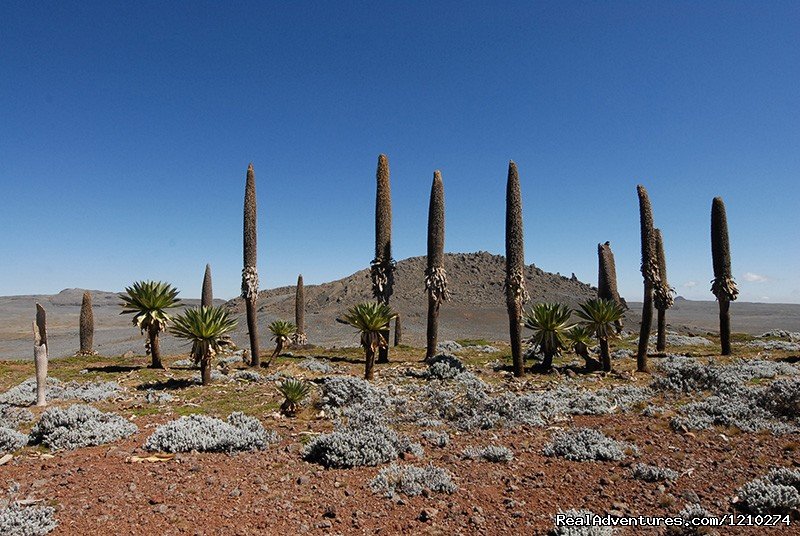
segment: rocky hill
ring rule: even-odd
[[[505,257],[484,252],[445,254],[445,261],[451,297],[446,305],[453,307],[475,306],[479,307],[505,307],[505,297],[503,286],[505,275]],[[318,285],[305,285],[307,309],[311,314],[343,311],[348,307],[361,301],[372,299],[370,275],[368,267],[342,279]],[[557,301],[573,304],[595,295],[597,289],[578,280],[574,275],[570,278],[543,271],[534,265],[526,266],[526,285],[533,301]],[[428,307],[424,287],[425,255],[406,259],[397,263],[394,291],[390,302],[395,309],[407,312]],[[259,295],[260,309],[272,313],[293,314],[295,286],[289,286],[262,291]],[[242,312],[244,305],[240,297],[228,302],[229,307]]]
[[[445,261],[451,297],[440,309],[440,339],[472,338],[499,339],[507,328],[507,321],[503,284],[505,277],[505,257],[484,252],[445,254]],[[350,329],[333,321],[351,306],[362,301],[373,299],[369,270],[365,268],[345,278],[318,285],[305,285],[306,329],[310,342],[326,344],[355,344],[357,340]],[[407,258],[397,263],[394,291],[390,301],[392,308],[403,316],[404,343],[424,345],[427,303],[424,285],[425,256]],[[578,280],[546,272],[530,264],[526,269],[526,285],[533,301],[558,301],[574,305],[596,294],[595,288]],[[263,291],[259,294],[260,326],[278,318],[294,320],[295,286],[287,286]],[[244,312],[244,304],[240,297],[228,302],[228,306],[239,314]]]

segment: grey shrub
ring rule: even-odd
[[[108,443],[128,437],[138,431],[137,426],[124,418],[114,413],[104,413],[91,406],[80,404],[76,404],[64,409],[56,407],[47,409],[32,429],[30,435],[30,443],[35,444],[41,444],[53,450],[71,450],[84,447]]]
[[[17,428],[21,423],[31,421],[34,417],[32,412],[28,409],[17,407],[7,404],[0,404],[0,426],[11,428]]]
[[[613,528],[604,526],[580,525],[573,526],[555,525],[552,533],[556,536],[612,536],[614,532]],[[589,519],[595,515],[592,511],[586,510],[571,509],[564,511],[559,511],[558,514],[571,518]]]
[[[450,436],[445,432],[438,432],[434,430],[425,430],[421,432],[421,436],[431,445],[436,447],[443,448],[449,444],[450,440]]]
[[[346,468],[362,466],[373,466],[388,462],[398,458],[401,453],[410,452],[418,457],[422,455],[422,449],[419,444],[410,442],[407,437],[401,435],[387,426],[379,425],[378,426],[359,428],[345,428],[326,434],[317,437],[306,446],[303,452],[304,459],[327,467]]]
[[[11,428],[0,426],[0,455],[10,454],[28,444],[28,438],[29,437]]]
[[[785,514],[796,508],[800,507],[800,470],[794,470],[786,468],[773,469],[768,475],[749,481],[736,492],[739,500],[738,504],[742,509],[755,514]]]
[[[0,510],[0,533],[4,536],[43,536],[53,531],[57,525],[55,518],[55,508],[47,506],[23,506],[16,502],[12,502],[6,507]]]
[[[255,371],[251,370],[238,370],[230,377],[234,380],[257,383],[264,382],[266,378],[259,373]]]
[[[671,469],[653,465],[638,463],[633,466],[632,470],[632,474],[635,479],[642,480],[647,482],[670,481],[677,480],[679,474],[675,471]]]
[[[183,417],[160,426],[155,431],[147,440],[144,446],[146,450],[166,452],[186,452],[190,451],[211,452],[225,452],[263,450],[270,444],[279,441],[276,433],[266,430],[257,418],[244,415],[240,412],[234,412],[224,421],[213,417],[197,414]]]
[[[408,465],[399,465],[393,464],[381,470],[377,476],[371,481],[370,486],[372,490],[390,497],[400,493],[410,496],[416,496],[422,494],[425,490],[436,492],[452,493],[458,489],[453,480],[453,475],[445,469],[430,465],[423,467]]]
[[[317,372],[327,374],[333,372],[333,367],[329,364],[317,359],[313,358],[307,358],[297,364],[298,367],[303,368],[312,372]]]
[[[446,354],[438,354],[429,361],[429,365],[424,377],[431,379],[451,379],[467,370],[460,360],[454,356]]]
[[[562,457],[574,461],[617,461],[625,458],[625,450],[635,450],[635,445],[615,440],[606,436],[600,431],[589,428],[576,428],[557,432],[550,443],[545,446],[542,453],[548,456]]]
[[[385,397],[383,393],[369,382],[359,378],[347,376],[331,376],[323,379],[322,384],[321,402],[325,408],[333,409],[355,404],[380,405],[384,404]]]
[[[73,381],[64,383],[55,378],[47,378],[46,395],[47,400],[81,400],[85,402],[94,402],[118,396],[124,389],[117,382],[90,382],[81,384]],[[0,404],[8,404],[18,406],[28,406],[34,404],[36,400],[36,378],[30,378],[0,395]]]
[[[773,382],[758,394],[757,401],[759,405],[774,415],[779,416],[796,419],[800,416],[800,379],[781,379]]]

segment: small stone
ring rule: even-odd
[[[419,513],[418,520],[422,522],[426,522],[434,519],[438,516],[439,510],[435,508],[425,508]]]
[[[688,502],[692,504],[698,504],[701,502],[699,497],[695,491],[691,490],[686,490],[679,495]]]
[[[332,526],[332,522],[328,520],[324,520],[316,524],[316,528],[331,528]]]
[[[239,488],[234,488],[229,494],[230,497],[237,497],[241,496],[242,492],[241,491]]]
[[[330,505],[325,508],[323,515],[324,518],[336,518],[336,514],[337,515],[335,506],[331,505]]]
[[[483,526],[485,523],[485,518],[479,514],[475,514],[469,518],[469,522],[474,525],[474,526],[479,527]]]
[[[297,478],[296,483],[299,485],[306,485],[310,483],[310,478],[304,475]]]
[[[401,460],[414,462],[413,461],[417,459],[416,458],[412,453],[408,452],[401,452],[399,456]]]

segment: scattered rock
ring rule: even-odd
[[[330,505],[325,508],[324,514],[323,512],[323,517],[326,518],[332,519],[337,517],[337,514],[336,507],[332,505]]]
[[[475,514],[469,517],[469,523],[479,528],[485,525],[485,518],[482,516],[478,514]]]
[[[438,516],[439,510],[435,508],[424,508],[420,513],[418,517],[419,521],[425,522],[433,520]]]

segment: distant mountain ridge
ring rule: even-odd
[[[120,305],[121,301],[119,297],[119,293],[106,291],[75,288],[68,288],[62,290],[56,294],[43,294],[0,296],[4,301],[12,303],[18,301],[27,303],[33,301],[40,303],[44,306],[50,305],[61,306],[81,306],[83,295],[87,290],[91,293],[93,305],[98,306]]]

